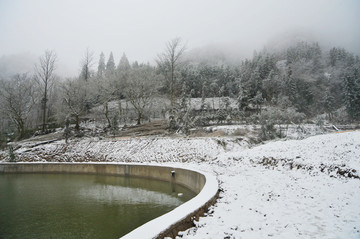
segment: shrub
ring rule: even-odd
[[[13,147],[12,145],[9,145],[9,152],[10,162],[14,162],[15,160],[15,156],[14,152]]]

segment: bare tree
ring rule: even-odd
[[[79,131],[80,127],[79,125],[80,123],[80,116],[84,114],[86,111],[85,102],[86,104],[86,90],[80,79],[76,78],[77,79],[67,79],[66,82],[62,83],[60,86],[62,97],[63,102],[66,107],[65,108],[61,113],[66,115],[67,120],[69,116],[74,118],[75,122],[75,130]]]
[[[80,78],[81,78],[86,81],[91,77],[93,73],[91,69],[93,67],[94,63],[94,52],[89,50],[89,48],[87,48],[81,61],[81,71]]]
[[[111,113],[109,107],[109,102],[114,99],[116,98],[115,95],[117,91],[117,87],[115,85],[114,87],[114,82],[110,79],[105,77],[102,81],[97,82],[96,86],[95,86],[97,91],[99,102],[103,104],[103,114],[105,117],[107,121],[109,129],[112,125],[111,118]]]
[[[27,121],[30,115],[32,110],[35,103],[34,96],[33,81],[25,74],[16,74],[12,80],[0,80],[0,112],[8,117],[12,121],[15,123],[18,133],[18,138],[23,138],[25,134],[26,127]]]
[[[156,79],[154,73],[154,69],[148,65],[142,65],[133,68],[131,72],[129,77],[129,81],[125,89],[125,94],[126,98],[133,106],[137,114],[137,124],[141,124],[141,121],[144,117],[146,110],[151,106],[152,100],[156,92]]]
[[[166,46],[165,51],[159,55],[158,56],[157,63],[160,70],[164,75],[166,80],[168,81],[170,89],[170,100],[171,112],[169,113],[173,114],[173,111],[175,103],[174,86],[175,88],[175,76],[177,68],[180,62],[180,59],[186,49],[186,46],[182,44],[181,39],[182,38],[176,38],[166,43]]]
[[[35,79],[36,81],[39,85],[42,91],[41,105],[42,115],[42,132],[45,132],[47,117],[47,106],[48,96],[49,92],[53,86],[53,82],[55,78],[55,76],[54,72],[56,68],[56,64],[57,58],[56,53],[53,51],[46,50],[44,54],[44,55],[39,58],[39,64],[35,64]]]

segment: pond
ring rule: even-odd
[[[0,174],[0,238],[47,238],[119,238],[148,221],[168,212],[195,196],[195,193],[184,187],[167,182],[134,177],[75,174]]]

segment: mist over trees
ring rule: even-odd
[[[94,61],[94,52],[87,48],[81,59],[78,76],[62,80],[56,76],[56,54],[52,51],[45,51],[36,65],[34,75],[19,73],[12,77],[1,77],[0,82],[0,134],[1,142],[27,137],[37,133],[46,133],[56,128],[65,126],[65,122],[73,123],[75,131],[80,132],[82,122],[102,123],[104,132],[111,132],[115,134],[121,125],[137,124],[158,119],[166,119],[174,130],[188,133],[191,127],[202,126],[213,124],[262,124],[264,138],[271,138],[271,127],[293,123],[297,124],[306,121],[316,123],[320,120],[336,124],[359,122],[360,118],[360,59],[343,48],[335,47],[325,51],[317,42],[299,42],[285,49],[275,51],[264,49],[238,64],[228,64],[220,59],[196,60],[187,60],[182,58],[186,48],[179,37],[168,42],[158,56],[156,66],[129,61],[125,53],[119,53],[120,59],[117,65],[112,52],[106,57],[102,51],[98,62]]]

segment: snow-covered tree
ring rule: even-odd
[[[114,76],[115,72],[116,69],[114,60],[113,53],[111,52],[108,59],[106,66],[105,75],[108,78],[110,78]]]
[[[58,113],[58,118],[65,120],[70,117],[72,117],[75,123],[75,129],[78,131],[80,128],[80,117],[86,113],[86,89],[84,86],[82,81],[78,77],[73,79],[68,79],[60,84],[61,98],[63,104]]]
[[[35,98],[33,82],[26,74],[16,74],[12,79],[8,80],[0,80],[0,110],[1,114],[5,115],[16,125],[18,136],[20,139],[24,137],[26,129],[28,119],[30,115],[35,104]]]
[[[131,72],[129,77],[129,81],[125,89],[125,95],[127,100],[131,103],[135,110],[137,114],[137,124],[141,124],[141,121],[144,117],[151,104],[157,90],[157,86],[156,77],[154,73],[154,69],[148,65],[140,65],[137,67],[133,68]]]
[[[188,134],[191,126],[192,126],[191,107],[191,103],[190,99],[192,94],[188,94],[188,89],[186,85],[186,84],[185,80],[183,83],[181,96],[179,108],[178,112],[177,123],[178,126],[183,133]]]
[[[335,109],[335,100],[333,96],[329,90],[326,90],[325,93],[323,100],[323,104],[325,112],[328,114],[329,120],[332,120],[333,116],[333,113]]]
[[[253,98],[250,100],[252,104],[256,107],[257,113],[261,113],[261,106],[264,102],[264,100],[262,96],[262,93],[259,91],[258,91],[254,98]]]
[[[129,71],[131,67],[128,59],[126,55],[125,54],[124,52],[122,56],[123,57],[121,57],[117,68],[118,72]]]
[[[82,60],[81,61],[81,69],[80,78],[86,81],[88,81],[91,76],[92,78],[93,73],[92,69],[91,69],[94,63],[93,61],[94,53],[87,48],[85,52]]]
[[[41,101],[42,121],[42,131],[45,132],[47,120],[47,115],[49,95],[49,91],[50,93],[55,79],[55,73],[57,57],[54,51],[52,51],[46,50],[44,54],[44,55],[39,58],[39,64],[35,64],[35,78],[34,78],[38,84],[42,93]]]
[[[358,68],[356,67],[351,67],[353,68],[349,68],[346,74],[343,79],[344,85],[343,89],[344,91],[344,100],[348,115],[353,120],[360,119],[360,72]]]
[[[108,125],[107,126],[109,129],[112,125],[112,116],[113,112],[111,112],[109,106],[109,102],[110,102],[117,99],[117,95],[116,93],[118,89],[115,85],[115,83],[112,78],[110,79],[106,77],[105,77],[100,81],[93,81],[92,84],[92,94],[95,99],[96,97],[96,103],[101,105],[101,110],[96,111],[98,114],[104,116]]]
[[[127,58],[124,52],[119,62],[117,69],[117,79],[115,85],[116,89],[117,87],[118,99],[123,98],[123,90],[126,86],[128,81],[130,72],[131,70],[131,66]]]
[[[175,84],[176,76],[179,64],[182,56],[186,48],[182,43],[180,38],[175,38],[167,43],[165,51],[162,54],[158,55],[157,63],[159,68],[161,72],[164,76],[169,86],[170,98],[170,113],[173,114],[175,103]]]
[[[214,111],[215,109],[215,98],[218,94],[219,90],[219,87],[217,83],[216,82],[212,82],[209,87],[211,93],[212,99],[212,103]]]
[[[237,102],[238,108],[239,110],[244,112],[247,111],[247,110],[249,106],[249,97],[247,91],[242,87],[240,87],[240,90],[237,98]]]
[[[100,80],[101,79],[105,77],[105,72],[106,68],[105,63],[105,56],[103,52],[101,52],[98,64],[97,76]]]

